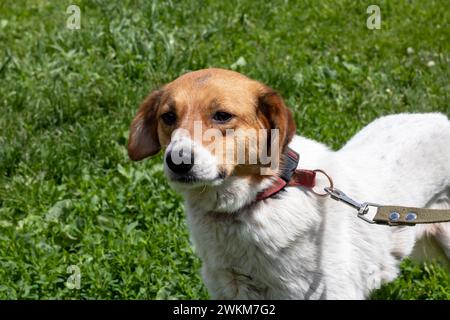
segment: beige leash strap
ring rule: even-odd
[[[450,222],[450,210],[433,209],[417,208],[412,207],[390,206],[379,206],[376,214],[373,219],[376,223],[381,224],[385,224],[394,226],[397,225],[409,225],[433,223]]]
[[[357,216],[367,222],[374,224],[380,224],[392,226],[397,226],[404,225],[413,226],[417,224],[424,224],[433,223],[450,222],[450,210],[432,209],[410,207],[396,206],[384,206],[367,202],[361,203],[352,199],[339,189],[330,187],[324,189],[334,200],[341,201],[357,210],[358,212]],[[372,221],[365,216],[368,212],[370,207],[376,207],[377,211]]]

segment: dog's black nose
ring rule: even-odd
[[[175,151],[171,151],[167,153],[166,158],[166,162],[169,168],[175,173],[180,174],[184,174],[190,171],[194,164],[194,156],[192,152],[185,152],[182,148],[179,152]]]

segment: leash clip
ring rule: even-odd
[[[345,193],[338,189],[331,187],[327,187],[323,189],[331,196],[331,198],[337,201],[341,201],[346,204],[354,208],[358,211],[357,216],[361,219],[371,224],[376,224],[376,222],[365,217],[369,209],[369,207],[379,207],[379,205],[377,204],[372,203],[368,202],[361,203],[354,200],[345,194]]]

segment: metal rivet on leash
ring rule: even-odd
[[[394,211],[390,213],[389,216],[389,220],[394,222],[399,220],[400,218],[400,214],[398,212]]]
[[[408,213],[405,218],[406,221],[413,221],[417,219],[417,214],[414,212],[408,212]]]

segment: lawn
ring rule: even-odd
[[[362,127],[379,116],[402,112],[442,112],[450,116],[450,1],[440,1],[226,1],[44,1],[0,0],[0,299],[206,299],[208,295],[199,275],[200,262],[190,244],[181,197],[171,190],[164,179],[160,157],[133,164],[127,157],[126,147],[129,125],[140,102],[149,91],[187,71],[213,66],[237,70],[276,88],[294,111],[299,133],[338,148]],[[400,278],[372,295],[378,299],[450,299],[450,276],[436,264],[421,266],[405,261]],[[377,3],[381,9],[381,30],[368,30],[366,7]],[[81,8],[81,29],[68,30],[66,7],[75,3]],[[72,287],[70,265],[78,268],[81,275],[78,289]]]

